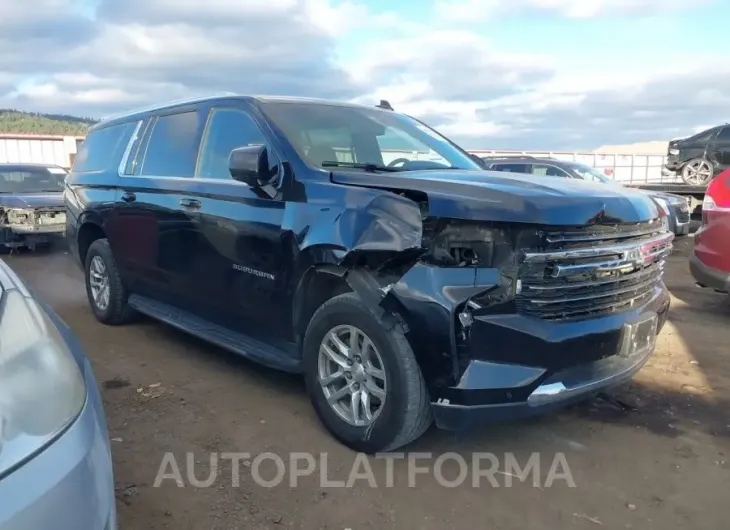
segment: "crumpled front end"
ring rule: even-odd
[[[671,252],[673,235],[664,230],[659,219],[640,223],[621,223],[566,227],[432,220],[424,224],[424,255],[387,289],[382,305],[391,304],[405,315],[411,341],[428,384],[436,422],[441,428],[464,429],[488,419],[504,420],[533,414],[558,406],[623,381],[638,371],[653,351],[655,338],[665,321],[670,301],[662,280],[665,257]]]
[[[64,207],[44,207],[42,208],[5,208],[0,210],[0,243],[8,248],[29,247],[46,244],[62,237],[65,232],[66,215]]]

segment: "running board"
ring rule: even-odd
[[[163,302],[158,301],[136,294],[131,294],[128,300],[128,304],[137,311],[225,349],[268,367],[288,372],[301,373],[301,360],[296,357],[294,346],[286,349],[271,345],[219,325]]]

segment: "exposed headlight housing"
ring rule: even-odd
[[[37,304],[18,290],[13,289],[2,292],[2,305],[0,309],[0,476],[15,469],[50,443],[74,421],[84,406],[86,395],[86,387],[78,365],[55,326]]]
[[[34,218],[34,214],[33,210],[22,209],[18,208],[13,208],[5,210],[6,216],[6,222],[9,224],[18,224],[22,225],[33,224]]]
[[[438,225],[425,234],[427,241],[428,260],[441,266],[448,267],[492,267],[514,257],[513,248],[509,231],[504,228],[490,226],[482,223],[450,220],[442,220]]]
[[[669,149],[669,151],[668,151],[670,155],[679,155],[679,151],[680,150],[672,148],[674,149]]]

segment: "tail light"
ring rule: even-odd
[[[706,191],[702,206],[703,212],[714,211],[730,212],[730,170],[725,170],[712,180]]]

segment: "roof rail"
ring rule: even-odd
[[[239,94],[232,92],[221,92],[190,98],[184,98],[159,104],[154,104],[134,109],[102,118],[99,123],[135,115],[146,112],[163,109],[180,105],[191,104],[219,97],[229,97],[238,96]]]
[[[380,100],[380,102],[376,107],[387,110],[391,110],[392,111],[394,110],[390,103],[386,100]]]

